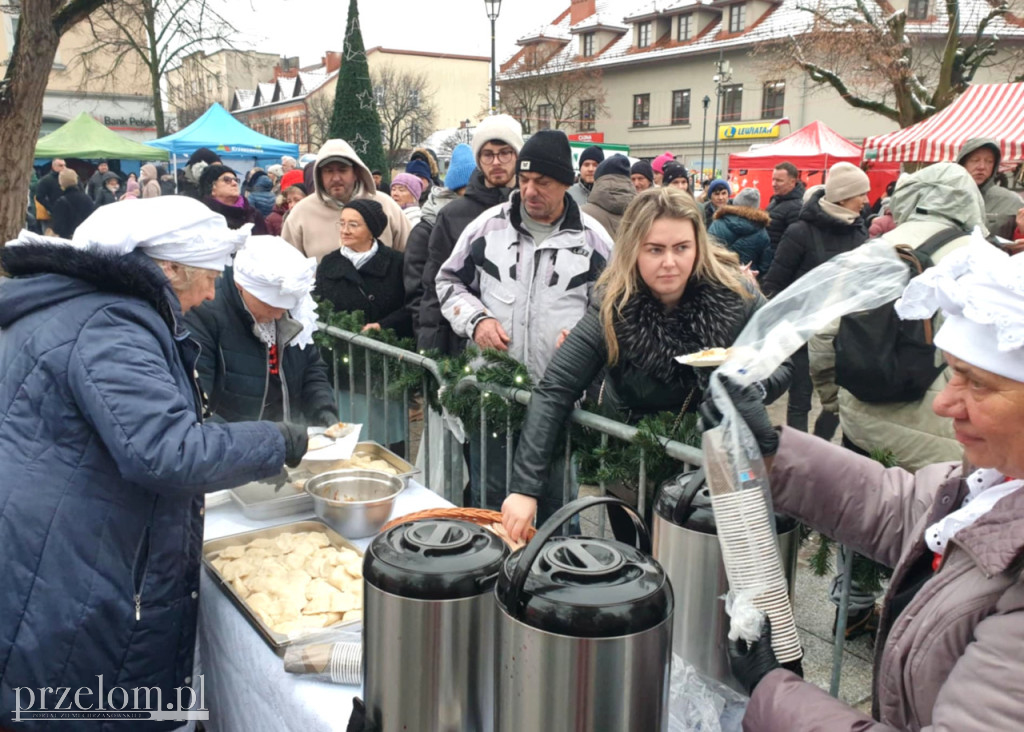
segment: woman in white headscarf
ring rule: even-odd
[[[230,231],[222,218],[192,198],[169,196],[104,206],[77,228],[72,243],[24,233],[0,251],[0,264],[10,276],[0,281],[0,561],[4,584],[0,605],[0,726],[11,726],[11,711],[27,703],[16,689],[48,687],[77,689],[91,705],[111,687],[159,689],[164,701],[177,699],[175,689],[192,685],[205,493],[279,473],[283,463],[296,464],[305,450],[305,429],[271,422],[220,424],[205,422],[202,393],[193,374],[199,350],[182,325],[182,313],[213,297],[216,280],[248,230]],[[178,726],[176,722],[146,722],[154,730]]]
[[[901,318],[924,319],[941,309],[946,318],[934,339],[954,374],[932,405],[936,413],[949,419],[964,452],[964,462],[930,464],[915,473],[882,467],[878,462],[787,427],[777,433],[755,394],[729,383],[732,399],[754,435],[770,469],[770,486],[775,509],[798,519],[857,552],[895,569],[880,615],[871,718],[779,666],[767,637],[731,650],[734,674],[753,694],[743,722],[744,730],[956,730],[963,732],[1019,729],[1024,701],[1024,611],[1024,425],[1024,255],[1009,256],[984,241],[978,232],[969,245],[952,253],[910,283],[896,308]]]
[[[236,256],[232,267],[226,268],[217,285],[217,298],[186,314],[185,323],[202,348],[197,367],[201,384],[206,391],[214,417],[231,422],[258,419],[283,420],[330,426],[337,421],[337,407],[326,366],[312,337],[316,330],[315,304],[311,296],[316,270],[316,259],[305,257],[280,237],[252,236]]]

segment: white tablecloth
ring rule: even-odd
[[[352,708],[352,698],[360,694],[361,688],[308,680],[285,672],[282,661],[210,578],[204,568],[202,572],[199,612],[199,660],[205,680],[206,706],[211,711],[207,729],[218,732],[234,730],[245,732],[292,730],[315,732],[322,730],[345,730]],[[253,521],[245,518],[231,501],[206,509],[205,540],[315,517],[310,514],[265,521]],[[397,498],[393,517],[429,508],[449,506],[448,502],[420,484],[410,481],[409,487]],[[352,541],[364,550],[370,539]]]

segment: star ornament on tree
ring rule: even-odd
[[[366,154],[368,145],[368,141],[357,132],[350,144],[355,151],[362,156]]]
[[[356,97],[359,102],[360,108],[366,110],[373,108],[374,104],[373,96],[369,90],[363,90],[356,95]]]
[[[345,60],[350,62],[354,61],[365,60],[365,52],[361,49],[353,48],[351,44],[346,41],[345,46]]]

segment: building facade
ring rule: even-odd
[[[669,150],[693,170],[726,169],[729,154],[770,142],[817,119],[854,142],[897,129],[897,123],[883,116],[847,105],[831,87],[815,84],[804,72],[772,73],[780,65],[756,50],[764,41],[779,40],[808,31],[812,16],[804,8],[813,4],[800,0],[573,0],[551,23],[517,41],[520,50],[502,65],[501,81],[507,84],[523,79],[524,58],[544,59],[530,73],[571,73],[580,68],[599,72],[604,100],[580,99],[569,123],[557,126],[595,141],[628,145],[632,156],[650,158]],[[908,27],[935,34],[935,48],[945,25],[945,4],[936,0],[882,0],[889,13],[900,10],[908,12]],[[1024,24],[1013,14],[990,23],[989,31],[1019,49],[1024,41]],[[533,127],[556,126],[543,102],[529,111],[503,105]],[[986,0],[960,0],[965,23],[976,22],[993,8]],[[975,83],[1008,81],[1006,70],[995,64],[979,71]],[[711,162],[717,136],[718,165]]]
[[[51,69],[43,103],[43,115],[40,136],[48,134],[83,112],[126,137],[139,141],[155,140],[156,134],[150,79],[147,71],[138,59],[129,54],[115,65],[111,54],[104,55],[101,48],[93,54],[88,68],[82,62],[82,53],[93,48],[95,41],[88,24],[83,22],[68,29],[62,37]],[[4,74],[13,49],[19,18],[13,0],[0,0],[0,61],[0,77]],[[96,69],[113,70],[106,73],[96,73]]]
[[[167,97],[169,110],[176,116],[176,129],[181,129],[196,119],[215,102],[229,109],[236,88],[252,88],[261,80],[271,78],[275,69],[289,62],[277,55],[248,50],[221,49],[208,54],[201,50],[184,57],[181,64],[167,73]]]

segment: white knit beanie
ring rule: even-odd
[[[839,162],[832,166],[828,173],[825,189],[825,200],[831,203],[837,203],[867,193],[870,189],[870,182],[866,173],[857,166],[847,162]]]
[[[474,159],[479,161],[479,155],[482,148],[485,144],[493,140],[498,140],[512,146],[518,155],[523,145],[522,127],[518,121],[509,115],[505,114],[497,114],[485,118],[474,131],[472,139],[472,144]]]

